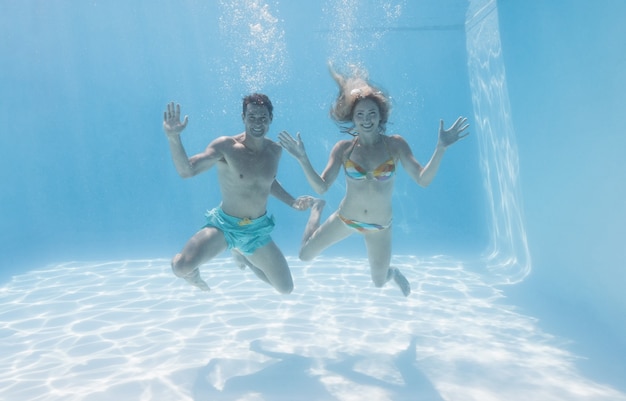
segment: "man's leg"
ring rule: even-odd
[[[201,264],[211,259],[226,249],[227,245],[225,238],[221,231],[213,227],[205,227],[196,233],[187,243],[179,254],[175,255],[172,261],[172,270],[176,276],[183,278],[193,285],[205,291],[209,291],[209,286],[201,279],[198,268]]]
[[[246,263],[257,276],[275,288],[280,294],[288,294],[292,292],[293,288],[293,279],[285,257],[273,241],[270,241],[269,243],[256,250],[250,255],[245,256],[247,263]]]
[[[231,251],[234,260],[237,265],[243,271],[247,265],[253,273],[263,281],[271,285],[272,284],[267,277],[263,271],[261,270],[246,258],[246,256],[238,250],[233,248]]]

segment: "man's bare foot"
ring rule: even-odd
[[[238,250],[233,248],[231,250],[231,254],[236,264],[241,270],[245,270],[246,267],[249,267],[252,272],[258,277],[265,282],[273,286],[274,284],[270,282],[265,273],[251,262]]]
[[[248,262],[244,255],[236,249],[231,249],[231,254],[235,263],[241,270],[245,270],[245,269],[248,264]]]
[[[187,282],[203,291],[210,291],[210,288],[204,280],[200,277],[199,270],[196,268],[189,274],[183,277]]]

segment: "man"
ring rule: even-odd
[[[199,266],[227,249],[231,250],[240,267],[249,266],[254,273],[281,293],[288,294],[293,290],[293,280],[286,259],[271,238],[270,234],[274,226],[273,218],[267,215],[266,208],[269,196],[274,196],[297,210],[307,210],[315,198],[306,195],[295,199],[287,193],[276,179],[278,165],[282,150],[280,146],[266,137],[273,118],[273,107],[267,95],[255,93],[244,98],[242,115],[245,131],[237,135],[220,137],[212,141],[203,152],[188,158],[180,137],[188,122],[188,115],[180,122],[180,105],[169,104],[164,115],[163,127],[168,139],[175,167],[181,177],[186,178],[194,176],[216,166],[222,198],[221,206],[207,212],[207,224],[190,239],[181,251],[172,259],[172,268],[175,275],[183,278],[196,287],[208,292],[209,288],[200,276]]]

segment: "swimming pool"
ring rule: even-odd
[[[446,399],[626,399],[618,383],[581,370],[577,355],[564,343],[578,334],[554,336],[528,312],[534,310],[507,297],[511,283],[525,289],[532,264],[523,203],[536,197],[522,190],[519,154],[500,33],[503,18],[494,1],[329,1],[292,4],[248,0],[242,1],[134,3],[112,2],[10,5],[2,23],[5,76],[1,83],[12,96],[1,112],[19,138],[2,137],[3,186],[2,239],[6,259],[2,287],[2,395],[12,399],[46,400],[151,399],[299,399],[342,400],[361,399],[365,391],[377,400]],[[325,65],[330,58],[335,64],[360,63],[394,98],[389,132],[406,136],[420,161],[425,162],[434,148],[439,118],[451,123],[459,114],[470,117],[471,135],[448,151],[434,184],[423,190],[400,173],[394,197],[394,265],[403,268],[415,291],[405,300],[392,288],[375,289],[369,282],[363,245],[356,236],[330,249],[312,263],[295,259],[306,216],[274,201],[269,204],[278,224],[273,236],[288,257],[297,287],[292,295],[281,297],[222,257],[202,268],[213,290],[207,295],[194,291],[171,274],[168,260],[202,223],[203,211],[219,202],[214,173],[182,181],[174,171],[160,124],[166,102],[179,101],[191,120],[183,138],[188,149],[199,151],[216,135],[231,135],[240,131],[240,98],[255,89],[269,94],[276,108],[272,131],[301,132],[316,168],[322,168],[331,146],[342,137],[327,115],[336,90]],[[294,195],[312,193],[295,161],[285,154],[277,178]],[[342,198],[344,186],[340,179],[325,196],[331,211]],[[505,17],[516,8],[504,2]]]

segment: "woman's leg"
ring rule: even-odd
[[[315,211],[315,204],[312,208],[311,216],[305,230],[305,234],[299,254],[300,259],[306,261],[314,259],[318,255],[325,249],[354,233],[354,230],[346,226],[337,215],[337,212],[333,213],[320,227],[319,223],[321,210]]]
[[[311,210],[309,218],[305,227],[301,244],[302,249],[306,244],[312,235],[320,226],[322,211],[325,205],[325,201],[322,199],[315,199],[311,206]]]
[[[410,284],[399,270],[394,267],[390,267],[392,234],[391,227],[380,231],[374,231],[364,234],[370,266],[372,280],[376,287],[382,287],[388,281],[393,279],[405,296],[409,295],[411,291]]]
[[[370,266],[371,277],[373,282],[376,287],[382,287],[388,280],[388,273],[391,257],[391,245],[392,235],[391,228],[387,228],[379,231],[371,231],[364,234],[364,235]]]

